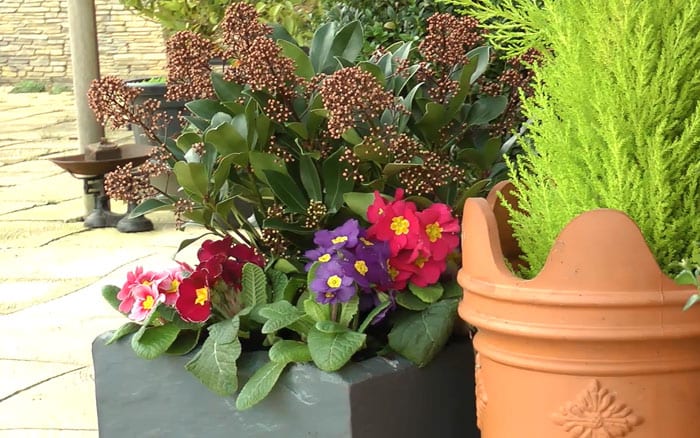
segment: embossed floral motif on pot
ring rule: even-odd
[[[575,438],[613,438],[624,437],[644,420],[640,417],[635,415],[631,408],[616,400],[616,394],[607,389],[602,387],[598,380],[594,379],[585,390],[581,393],[576,401],[567,403],[557,412],[552,415],[554,422],[563,427]]]

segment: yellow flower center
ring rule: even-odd
[[[325,293],[325,297],[331,299],[329,298],[333,298],[335,297],[335,293],[330,291],[329,291]]]
[[[317,260],[320,262],[325,263],[331,260],[331,255],[329,254],[324,254],[320,256],[319,256]]]
[[[174,293],[178,290],[180,283],[179,281],[174,279],[171,283],[171,287],[167,290],[164,292],[169,293]]]
[[[202,287],[204,288],[200,288],[196,289],[196,297],[195,304],[202,305],[203,305],[208,301],[209,295],[209,289],[206,287]]]
[[[364,276],[368,271],[367,263],[363,260],[359,260],[354,263],[354,266],[357,272]]]
[[[152,283],[153,282],[146,280],[144,280],[140,283],[145,286],[150,286]]]
[[[153,296],[150,295],[145,298],[141,305],[143,309],[150,310],[153,306],[155,301],[153,297]]]
[[[427,260],[428,259],[421,256],[419,256],[414,263],[418,268],[423,268],[424,265]]]
[[[393,280],[398,276],[399,272],[396,268],[390,267],[388,267],[388,272],[390,276],[391,279]]]
[[[408,234],[410,226],[409,221],[402,216],[398,216],[393,218],[391,223],[390,228],[396,235]]]
[[[339,276],[335,275],[331,275],[327,280],[327,285],[332,288],[336,288],[340,287],[342,283],[342,279]]]
[[[434,222],[434,223],[427,225],[425,230],[428,237],[431,243],[435,242],[441,238],[443,229],[440,226],[438,222]]]
[[[365,238],[360,238],[360,241],[366,246],[373,246],[374,244],[370,241]]]
[[[346,236],[338,236],[331,240],[332,243],[335,244],[346,242],[348,239],[348,237]]]
[[[384,210],[381,208],[379,208],[377,212],[380,216],[384,214]]]

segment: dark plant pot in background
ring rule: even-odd
[[[267,399],[249,410],[237,412],[234,397],[220,397],[210,392],[183,367],[192,356],[165,356],[149,361],[137,357],[131,349],[128,338],[111,345],[103,345],[109,334],[102,334],[93,344],[97,408],[100,437],[215,437],[343,438],[440,437],[480,438],[475,419],[473,354],[471,342],[463,341],[451,344],[427,367],[420,369],[403,359],[391,360],[377,357],[349,365],[335,373],[326,373],[309,364],[289,366]],[[266,352],[245,353],[239,361],[239,368],[244,381],[266,360]]]
[[[133,100],[135,105],[140,105],[148,99],[155,99],[160,101],[160,108],[165,114],[165,125],[157,130],[157,135],[162,138],[175,138],[180,134],[182,127],[180,124],[179,116],[186,111],[185,105],[186,101],[169,101],[165,99],[165,95],[167,87],[165,82],[143,82],[149,79],[138,79],[134,80],[126,81],[126,86],[142,88],[143,92]],[[156,145],[147,138],[140,126],[132,125],[131,127],[134,137],[135,144],[147,144]]]

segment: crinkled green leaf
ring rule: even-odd
[[[102,288],[101,292],[103,297],[115,310],[119,311],[119,305],[121,304],[121,300],[117,299],[117,295],[121,289],[119,287],[112,285],[107,285]]]
[[[242,411],[250,408],[264,399],[269,394],[287,365],[287,363],[280,363],[271,361],[259,368],[246,383],[241,390],[236,400],[236,409]]]
[[[194,349],[198,345],[201,329],[194,330],[181,330],[174,342],[171,345],[166,352],[167,354],[176,355],[183,355],[188,353]]]
[[[140,328],[131,338],[131,346],[135,353],[140,357],[146,359],[153,359],[165,353],[177,337],[180,331],[179,327],[172,323],[153,327],[149,325],[153,319],[157,312],[153,311]]]
[[[124,337],[139,330],[141,327],[141,325],[130,321],[120,326],[117,330],[113,332],[111,337],[106,341],[106,345],[111,344]]]
[[[421,312],[412,312],[404,315],[396,321],[388,336],[389,347],[420,367],[427,365],[442,349],[451,334],[455,322],[458,299],[450,299],[436,302]]]
[[[242,278],[241,282],[242,286],[241,293],[241,299],[245,307],[253,307],[257,305],[261,305],[267,303],[266,278],[264,271],[258,266],[252,263],[246,263],[242,270]]]
[[[239,322],[238,316],[231,319],[219,322],[209,327],[209,336],[192,360],[187,363],[185,367],[206,386],[212,391],[219,395],[224,396],[233,394],[238,388],[237,367],[236,362],[241,353],[241,345],[238,338]]]
[[[266,305],[259,310],[259,314],[266,320],[261,331],[266,334],[273,333],[292,324],[303,317],[305,313],[294,306],[289,302],[285,301],[279,301]]]
[[[338,321],[341,326],[348,327],[355,316],[358,312],[359,308],[359,296],[356,294],[348,301],[340,305],[340,309],[341,309],[339,321]]]
[[[316,301],[313,295],[312,295],[303,302],[304,311],[315,321],[326,321],[330,320],[330,306],[319,303]]]
[[[330,372],[335,371],[341,368],[350,361],[353,355],[363,347],[366,339],[366,335],[361,333],[347,330],[339,333],[326,333],[321,331],[314,327],[309,332],[307,341],[313,361],[319,369]]]
[[[298,363],[302,363],[312,361],[308,345],[303,342],[288,340],[282,340],[275,343],[269,350],[269,357],[273,362],[284,363],[289,363],[293,362]]]

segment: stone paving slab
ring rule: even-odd
[[[0,248],[4,249],[11,248],[34,248],[46,245],[53,241],[78,233],[81,233],[90,231],[83,226],[82,222],[77,222],[67,223],[59,221],[52,222],[42,221],[2,221],[2,215],[0,215]],[[1,212],[5,203],[0,202],[0,210]]]
[[[59,363],[53,362],[42,362],[18,360],[12,360],[0,359],[0,376],[12,376],[12,378],[4,378],[0,380],[0,400],[4,400],[43,381],[53,378],[54,376],[68,372],[77,368],[74,364]]]
[[[43,383],[24,391],[18,395],[3,401],[3,409],[0,409],[0,422],[3,428],[12,429],[32,428],[49,430],[74,429],[95,432],[97,422],[95,406],[75,402],[89,397],[94,390],[94,381],[91,366],[72,366],[73,371],[66,371]],[[31,411],[36,414],[31,417],[14,415],[14,412]]]
[[[127,319],[102,300],[101,289],[106,284],[122,285],[128,271],[139,265],[153,270],[175,265],[172,259],[181,240],[202,234],[202,229],[175,230],[172,213],[160,212],[148,215],[155,225],[154,232],[123,234],[112,228],[87,230],[80,221],[70,221],[84,214],[83,183],[48,161],[48,157],[79,153],[73,94],[50,95],[46,93],[7,95],[8,87],[0,87],[0,339],[0,438],[98,437],[91,360],[91,343],[98,334],[120,327]],[[134,137],[128,130],[107,132],[108,139],[129,143]],[[193,245],[178,255],[178,259],[193,264],[196,260],[197,245]],[[123,204],[113,203],[113,211],[122,212],[127,208]]]

